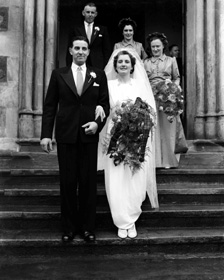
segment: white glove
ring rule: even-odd
[[[102,107],[103,106],[98,105],[96,108],[95,113],[95,121],[99,116],[101,119],[101,123],[105,117],[106,116],[104,111]]]

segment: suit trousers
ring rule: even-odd
[[[88,230],[89,231],[94,231],[95,226],[96,208],[97,186],[97,151],[98,143],[83,143],[79,140],[76,144],[71,144],[57,143],[57,150],[59,166],[60,178],[61,213],[62,231],[71,231],[75,232]]]

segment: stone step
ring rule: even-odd
[[[158,184],[157,188],[158,188],[159,203],[162,204],[216,204],[214,203],[223,204],[224,202],[224,190],[223,186],[219,185],[209,185],[211,184],[203,185],[192,185],[186,186],[181,184],[171,185],[162,184]],[[42,205],[46,204],[53,205],[60,205],[60,193],[58,184],[43,184],[39,185],[30,183],[29,185],[13,186],[15,185],[5,186],[1,186],[0,191],[0,209],[4,209],[4,205],[13,205],[17,206],[29,203],[35,205]],[[98,203],[104,205],[107,201],[104,183],[100,182],[98,184]]]
[[[199,168],[211,170],[212,169],[218,169],[222,170],[224,167],[224,157],[223,140],[222,143],[222,147],[218,152],[217,149],[217,145],[218,147],[220,143],[216,143],[216,144],[210,142],[211,146],[210,147],[214,146],[212,147],[215,149],[207,149],[209,142],[203,144],[205,144],[204,146],[200,140],[199,139],[198,147],[196,147],[197,144],[194,142],[196,148],[194,152],[190,152],[190,151],[185,154],[182,154],[180,159],[179,166],[181,168],[193,168],[197,169]]]
[[[59,229],[55,229],[49,228],[43,231],[30,228],[25,230],[0,230],[0,239],[1,255],[12,255],[17,254],[26,255],[24,254],[32,255],[39,252],[43,255],[51,255],[58,252],[62,257],[65,253],[67,254],[82,255],[86,253],[91,254],[119,254],[142,253],[149,253],[147,254],[160,253],[173,254],[206,253],[223,252],[224,246],[224,238],[223,240],[224,227],[212,229],[213,228],[181,228],[159,229],[154,229],[137,226],[138,236],[134,239],[121,239],[117,237],[117,229],[115,228],[111,230],[96,230],[96,242],[93,244],[87,244],[77,235],[71,244],[63,244],[61,241],[61,233]]]
[[[177,168],[175,169],[157,169],[156,173],[157,175],[157,183],[160,184],[171,184],[173,185],[178,184],[189,185],[193,184],[197,185],[206,184],[211,184],[224,186],[224,169],[205,169],[191,168],[187,169]]]
[[[48,154],[41,152],[16,152],[4,151],[0,151],[0,169],[9,169],[7,168],[14,169],[39,169],[37,168],[44,169],[48,169],[49,167],[54,168],[58,168],[58,163],[57,156],[56,152],[55,152]]]
[[[28,151],[13,152],[9,151],[0,151],[0,169],[9,168],[13,169],[17,168],[34,169],[38,168],[45,169],[52,167],[58,168],[57,154],[56,150],[49,154],[42,152],[40,148],[38,142],[38,147],[37,151],[30,152]],[[215,145],[215,149],[211,149],[207,150],[200,142],[198,146],[201,150],[197,148],[193,151],[191,148],[186,154],[181,154],[180,158],[179,167],[181,169],[198,169],[198,168],[210,170],[213,169],[218,169],[223,170],[224,164],[224,149],[217,150],[217,145]],[[196,143],[193,144],[196,145]]]
[[[142,207],[143,211],[137,223],[140,226],[150,228],[161,228],[184,227],[218,227],[224,225],[224,205],[169,205],[163,205],[158,209],[152,209],[148,202],[145,202]],[[3,229],[30,228],[43,229],[47,229],[50,224],[59,226],[60,216],[60,207],[48,205],[36,206],[32,204],[28,204],[14,207],[10,205],[6,206],[4,211],[0,211],[0,228]],[[98,228],[113,228],[113,224],[108,206],[103,207],[99,206],[97,209],[97,221],[96,223]]]
[[[203,186],[210,185],[224,187],[224,169],[183,169],[177,168],[179,169],[157,169],[156,172],[157,180],[157,184],[167,186],[178,187],[182,185],[184,187],[189,187],[192,185],[198,186],[202,185]],[[59,170],[53,167],[50,169],[45,168],[37,169],[26,169],[22,168],[12,169],[0,169],[0,189],[7,187],[22,187],[20,186],[29,187],[36,186],[40,187],[45,185],[45,184],[49,186],[54,185],[59,185]],[[99,183],[104,183],[104,175],[103,171],[98,171],[98,175],[97,177]]]

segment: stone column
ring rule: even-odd
[[[217,95],[217,106],[218,116],[217,131],[217,135],[219,139],[224,139],[224,1],[222,0],[218,0],[217,7],[218,16],[217,20],[218,28],[218,39],[219,37],[218,46],[218,53],[217,55],[218,59],[217,64],[218,62],[218,67],[217,74],[218,78]]]
[[[204,0],[197,0],[196,3],[196,19],[195,24],[196,32],[195,34],[197,38],[195,44],[196,42],[196,87],[195,91],[196,95],[196,115],[195,119],[194,130],[195,138],[202,139],[204,138]]]
[[[56,48],[57,42],[57,16],[56,16],[58,12],[58,0],[45,0],[47,1],[46,14],[46,19],[47,23],[46,30],[46,43],[45,48],[46,46],[45,52],[46,56],[45,71],[45,94],[47,89],[50,78],[51,73],[53,69],[55,66]]]
[[[189,6],[194,6],[194,10],[188,9],[187,13],[189,22],[191,19],[195,22],[194,33],[187,32],[187,52],[195,52],[195,62],[192,58],[190,53],[188,57],[192,59],[187,65],[187,93],[190,92],[191,96],[187,98],[193,106],[188,108],[188,115],[191,119],[191,123],[194,116],[194,129],[193,138],[189,137],[191,139],[204,139],[217,141],[224,140],[224,54],[224,1],[220,0],[198,0],[192,1],[188,0],[187,2]],[[195,71],[195,84],[191,73]],[[192,95],[195,91],[195,97]]]
[[[33,137],[33,130],[34,132],[33,123],[32,97],[33,93],[33,71],[34,49],[34,23],[35,1],[33,0],[25,0],[24,15],[24,48],[23,59],[23,65],[22,86],[21,101],[21,105],[19,113],[19,138],[28,138]]]
[[[205,17],[205,26],[204,30],[205,38],[205,52],[202,52],[202,55],[205,55],[205,96],[205,117],[206,115],[205,124],[205,139],[216,139],[216,124],[217,120],[216,107],[216,52],[216,28],[215,24],[216,20],[215,8],[216,0],[206,0]]]
[[[21,95],[21,107],[19,113],[19,133],[20,141],[31,141],[36,139],[39,140],[41,129],[41,119],[44,95],[49,82],[51,71],[55,67],[57,39],[57,22],[58,0],[25,0],[24,19],[24,39],[23,62],[23,68],[22,79],[23,83]]]
[[[35,63],[34,61],[35,68],[34,91],[34,112],[33,110],[34,118],[34,137],[39,137],[41,129],[41,124],[42,106],[43,102],[44,82],[44,59],[45,61],[44,53],[45,41],[44,43],[45,27],[45,0],[39,0],[37,1],[36,12],[36,42]]]

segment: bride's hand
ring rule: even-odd
[[[105,117],[106,116],[104,111],[102,107],[103,106],[98,105],[97,107],[96,105],[95,116],[95,121],[99,116],[101,118],[101,122],[103,122],[103,120]]]

